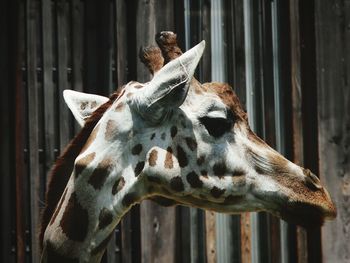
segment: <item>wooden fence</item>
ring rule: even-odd
[[[0,0],[0,39],[1,121],[1,218],[1,262],[39,262],[40,257],[37,239],[39,215],[43,205],[47,174],[56,158],[78,129],[63,101],[62,90],[69,89],[107,95],[129,80],[147,81],[150,76],[138,60],[139,47],[155,44],[154,33],[165,30],[175,31],[184,50],[204,39],[208,42],[197,76],[202,82],[217,80],[230,83],[247,109],[253,129],[273,147],[295,162],[304,165],[320,176],[329,189],[338,209],[337,219],[316,230],[305,229],[285,223],[266,213],[225,216],[185,207],[164,208],[148,201],[132,209],[119,224],[102,262],[245,262],[350,262],[350,146],[350,2],[345,0],[316,1],[288,0],[100,0]]]

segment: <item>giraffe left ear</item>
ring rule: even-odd
[[[156,73],[153,78],[140,93],[134,95],[132,99],[131,104],[139,113],[145,119],[154,124],[160,123],[174,109],[180,106],[186,98],[190,83],[193,77],[193,75],[205,48],[205,40],[167,64]]]
[[[71,90],[63,90],[63,96],[66,103],[69,108],[77,121],[81,127],[84,126],[86,119],[90,117],[93,112],[100,106],[108,101],[107,97],[91,94],[84,93]]]

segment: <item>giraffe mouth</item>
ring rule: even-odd
[[[273,200],[274,205],[271,207],[271,203],[269,202],[271,208],[266,210],[276,216],[284,220],[289,223],[298,225],[306,228],[310,228],[319,227],[323,225],[326,220],[331,220],[335,218],[337,213],[335,207],[333,206],[325,208],[324,206],[319,205],[301,201],[291,201],[284,197],[284,200],[277,201]],[[262,202],[266,203],[266,199]]]

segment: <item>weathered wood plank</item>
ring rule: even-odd
[[[38,109],[39,101],[39,97],[37,81],[37,50],[36,52],[37,44],[37,33],[38,7],[36,1],[29,0],[26,4],[26,29],[27,51],[26,57],[27,69],[27,83],[28,105],[29,132],[28,136],[29,144],[29,162],[31,211],[31,246],[32,262],[39,262],[40,258],[39,245],[37,241],[37,237],[39,222],[39,216],[40,182],[39,151],[39,113]]]
[[[296,164],[303,165],[303,150],[304,146],[303,137],[302,109],[301,102],[302,93],[301,89],[300,56],[300,38],[299,5],[299,1],[291,1],[290,4],[291,38],[291,78],[292,100],[292,119],[293,141],[293,160]],[[300,263],[307,262],[307,247],[306,238],[307,238],[305,229],[297,226],[295,230],[296,236],[296,248],[297,255],[295,255],[294,260]]]
[[[326,185],[337,207],[338,215],[335,221],[327,222],[322,230],[322,249],[324,262],[337,262],[341,263],[349,262],[350,248],[350,233],[349,229],[350,215],[349,209],[350,205],[350,161],[349,157],[350,125],[350,84],[349,80],[350,72],[350,1],[335,0],[320,3],[319,1],[315,1],[315,16],[317,57],[317,89],[319,140],[320,175],[321,179]]]
[[[61,1],[57,1],[56,5],[57,41],[57,83],[58,87],[57,91],[59,115],[59,138],[60,152],[64,149],[68,143],[71,137],[71,115],[64,101],[63,96],[63,90],[71,88],[68,82],[68,74],[67,70],[68,64],[68,58],[69,54],[68,49],[68,37],[69,31],[67,25],[69,15],[68,10],[68,3]]]
[[[304,166],[312,171],[316,174],[318,174],[319,165],[318,158],[318,122],[316,117],[317,115],[317,100],[315,100],[317,93],[316,64],[315,29],[315,1],[299,1],[299,8],[300,33],[301,49],[300,47],[301,55],[301,70],[302,106],[303,134],[304,144],[303,153],[304,151]],[[309,262],[321,262],[322,258],[321,235],[319,228],[309,228],[307,232],[308,258]]]
[[[252,258],[251,254],[252,250],[251,233],[251,222],[250,213],[242,213],[241,216],[241,237],[240,243],[241,241],[241,262],[244,263],[250,263],[252,262]]]
[[[72,0],[70,8],[70,25],[72,33],[71,46],[71,57],[72,55],[71,61],[72,65],[71,78],[71,86],[73,90],[79,91],[83,91],[83,73],[84,63],[83,59],[84,47],[83,42],[84,36],[83,32],[84,16],[84,6],[81,0]],[[75,120],[74,125],[74,132],[76,133],[80,130],[80,126]]]
[[[1,174],[0,183],[0,207],[2,214],[0,221],[0,228],[1,236],[0,241],[2,245],[0,249],[0,262],[16,262],[16,254],[11,252],[17,247],[15,243],[16,237],[13,232],[16,230],[16,203],[18,202],[14,188],[15,184],[14,177],[15,163],[14,146],[16,142],[14,133],[15,119],[15,107],[14,90],[16,83],[15,72],[18,68],[18,49],[16,49],[18,37],[17,33],[18,17],[18,1],[2,1],[0,4],[0,58],[0,75],[2,90],[0,101],[0,109],[2,113],[0,117],[0,121],[3,127],[0,132],[0,153],[1,157],[0,164],[0,170]],[[16,236],[19,240],[21,235]]]
[[[71,15],[72,39],[72,82],[73,82],[72,86],[74,90],[79,91],[83,91],[83,40],[84,36],[83,32],[84,14],[84,6],[80,0],[72,0],[71,7]]]
[[[18,28],[16,40],[17,45],[15,45],[16,51],[14,58],[16,64],[15,83],[15,102],[16,100],[15,117],[16,122],[15,129],[15,136],[16,140],[15,145],[15,159],[16,167],[15,171],[16,183],[16,252],[16,263],[24,263],[26,258],[26,247],[25,232],[26,224],[25,220],[27,216],[25,212],[25,194],[24,187],[26,180],[25,178],[27,171],[25,164],[25,156],[24,152],[25,144],[25,139],[26,111],[25,107],[26,103],[25,89],[23,83],[23,73],[21,68],[22,64],[22,58],[20,54],[23,54],[24,50],[24,41],[22,41],[24,37],[24,28],[20,22],[23,22],[24,12],[23,4],[16,3],[17,5],[17,25],[13,26]],[[8,261],[3,258],[4,262]]]
[[[127,38],[126,9],[125,1],[116,1],[115,4],[115,34],[115,62],[116,72],[115,70],[117,87],[119,88],[127,82],[127,53],[128,45],[126,40]]]
[[[113,90],[112,85],[112,37],[111,39],[112,22],[111,9],[112,11],[111,1],[107,0],[95,2],[95,8],[97,13],[96,28],[97,36],[96,40],[97,44],[97,63],[96,68],[97,72],[97,85],[98,93],[108,96],[111,92]]]
[[[215,263],[217,262],[216,257],[217,259],[216,252],[216,241],[215,237],[216,233],[216,227],[215,222],[216,224],[215,217],[215,213],[210,211],[206,211],[205,213],[206,231],[206,258],[208,263]]]
[[[52,4],[51,0],[45,0],[41,2],[42,18],[41,28],[42,34],[42,58],[43,94],[45,99],[43,100],[44,106],[44,124],[45,132],[44,130],[45,152],[45,172],[48,173],[55,160],[56,136],[55,138],[57,127],[56,128],[55,118],[56,114],[55,107],[55,99],[57,96],[54,85],[53,80],[53,52],[52,31],[53,27],[52,22]]]
[[[145,200],[140,206],[141,224],[141,262],[175,262],[176,253],[175,228],[176,217],[175,208],[168,208],[160,207],[156,204]],[[174,31],[173,25],[172,0],[162,1],[152,1],[137,2],[136,15],[136,47],[135,54],[138,54],[139,48],[143,46],[155,45],[155,41],[154,37],[157,32],[167,30]],[[148,82],[151,78],[147,70],[141,63],[137,63],[137,81]],[[158,249],[160,245],[163,249]]]

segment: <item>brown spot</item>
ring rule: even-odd
[[[177,146],[177,157],[180,167],[182,167],[182,168],[187,166],[188,164],[188,160],[185,152],[181,146]]]
[[[149,157],[149,165],[153,167],[154,166],[156,165],[157,157],[158,159],[158,154],[157,150],[153,149],[150,154]]]
[[[133,86],[135,89],[139,89],[144,87],[144,86],[140,84],[137,84]]]
[[[128,207],[134,203],[136,202],[138,197],[136,193],[132,192],[133,193],[129,193],[124,196],[122,200],[122,204],[127,207]]]
[[[125,180],[122,176],[120,179],[116,180],[116,181],[113,186],[112,189],[112,193],[113,195],[117,194],[124,186],[125,184]]]
[[[45,248],[43,254],[43,259],[45,262],[56,263],[63,263],[61,262],[68,263],[79,263],[79,259],[75,258],[71,258],[60,254],[57,250],[51,243],[52,242],[46,242]],[[45,256],[46,254],[46,258]]]
[[[93,101],[90,106],[90,109],[94,109],[97,105],[97,102],[95,101]]]
[[[112,166],[112,160],[107,158],[100,162],[91,175],[88,181],[88,183],[92,185],[95,189],[101,189],[109,173]]]
[[[200,86],[199,85],[195,85],[194,88],[195,93],[198,94],[202,94],[203,92]]]
[[[168,169],[172,169],[173,167],[173,160],[172,155],[173,157],[173,152],[171,147],[169,147],[168,146],[167,151],[164,163],[164,167]]]
[[[205,160],[205,156],[201,155],[203,156],[200,156],[197,160],[197,165],[199,165],[199,166],[203,164]]]
[[[127,93],[126,97],[127,95],[127,98],[129,98],[133,96],[133,94],[134,93],[131,92]]]
[[[174,191],[179,192],[184,190],[184,185],[181,177],[179,176],[175,177],[170,180],[170,188]]]
[[[166,136],[166,133],[163,132],[161,135],[161,139],[164,140],[165,140]]]
[[[171,129],[170,133],[171,131],[171,137],[174,138],[177,134],[178,131],[176,126],[172,126]]]
[[[133,155],[139,155],[141,152],[143,148],[141,144],[138,144],[134,146],[131,151]]]
[[[225,164],[220,162],[221,163],[217,163],[213,166],[213,170],[214,174],[220,178],[224,176],[226,172],[227,168],[226,170],[226,166]]]
[[[61,220],[60,224],[62,231],[70,240],[75,241],[81,242],[85,240],[87,234],[88,228],[88,212],[79,203],[75,193],[72,193],[66,207]]]
[[[125,103],[121,102],[120,103],[119,102],[115,108],[115,111],[119,112],[123,110],[124,106],[124,104]]]
[[[203,182],[202,182],[197,174],[193,171],[189,173],[186,177],[188,182],[191,186],[191,187],[196,188],[201,188],[203,186]]]
[[[77,178],[88,165],[92,162],[95,157],[95,152],[91,152],[93,153],[90,153],[84,157],[78,160],[76,164],[75,165],[75,177]]]
[[[80,153],[83,153],[87,148],[88,150],[88,148],[95,139],[99,130],[99,123],[92,131],[85,144],[81,150]]]
[[[232,180],[233,184],[237,187],[242,187],[246,185],[246,179],[245,175],[241,175],[243,176],[232,176]]]
[[[116,126],[116,121],[112,120],[108,120],[106,127],[105,136],[105,138],[107,141],[111,141],[113,138],[116,132],[117,124]]]
[[[106,248],[108,244],[114,233],[114,231],[111,232],[113,233],[111,233],[96,247],[91,251],[91,254],[94,255],[102,253]]]
[[[102,229],[109,225],[112,221],[113,219],[113,215],[111,211],[104,207],[104,208],[101,209],[99,216],[99,226],[98,224],[99,229]]]
[[[64,202],[67,191],[68,188],[66,188],[62,196],[57,208],[56,209],[51,219],[49,224],[52,225],[54,222],[58,214],[61,209],[62,205]]]
[[[155,136],[155,133],[153,133],[150,138],[150,140],[153,140]]]
[[[235,169],[232,174],[232,176],[236,177],[243,176],[247,173],[242,169]]]
[[[138,176],[142,171],[144,167],[145,163],[143,160],[142,162],[138,162],[137,165],[136,165],[134,170],[135,176]]]
[[[190,137],[186,137],[186,140],[185,138],[187,145],[191,151],[194,151],[197,147],[197,143],[194,139]]]
[[[201,170],[201,172],[200,172],[203,177],[208,178],[208,174],[206,170]]]
[[[219,198],[223,193],[224,195],[225,190],[223,189],[217,188],[219,187],[214,186],[211,190],[212,191],[210,191],[212,195],[214,198]]]

